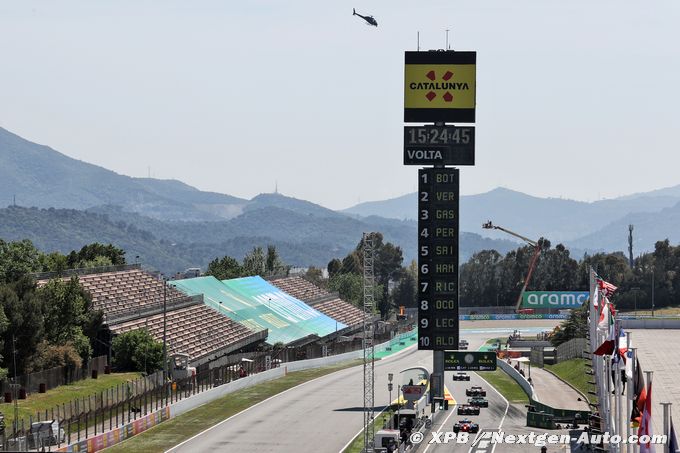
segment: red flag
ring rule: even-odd
[[[592,354],[599,355],[612,355],[616,347],[617,334],[617,330],[615,325],[615,321],[612,315],[607,317],[608,327],[608,335],[604,342],[598,346],[598,348]],[[608,311],[606,306],[603,312]]]
[[[597,278],[597,282],[599,287],[602,291],[606,297],[611,297],[617,289],[618,287],[600,278]]]
[[[640,424],[638,431],[638,437],[645,435],[650,436],[652,435],[651,413],[652,409],[652,383],[650,378],[644,407]],[[655,451],[654,445],[649,439],[647,443],[639,443],[640,447],[640,453],[654,453]]]
[[[645,406],[647,394],[644,383],[644,376],[638,359],[636,355],[635,362],[635,372],[633,376],[633,389],[634,397],[630,420],[635,427],[639,426],[642,412]]]

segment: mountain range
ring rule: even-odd
[[[218,193],[201,191],[180,181],[129,177],[67,156],[51,148],[30,142],[0,127],[0,201],[13,206],[0,210],[0,238],[7,240],[30,239],[43,250],[67,252],[90,242],[110,242],[126,249],[129,261],[139,254],[143,262],[163,271],[170,272],[198,266],[205,268],[209,260],[226,254],[241,259],[253,246],[276,245],[285,261],[291,264],[324,266],[330,259],[343,256],[357,245],[363,231],[381,231],[387,240],[401,246],[407,261],[415,257],[417,237],[415,216],[417,205],[415,193],[389,200],[363,203],[342,211],[334,211],[313,203],[277,194],[261,194],[249,200]],[[554,243],[563,242],[577,255],[586,251],[625,249],[629,223],[636,225],[635,247],[638,252],[651,249],[654,241],[668,237],[672,242],[680,239],[675,232],[680,216],[680,186],[590,203],[560,199],[535,197],[500,187],[487,193],[461,197],[460,227],[460,256],[463,261],[479,250],[493,248],[504,254],[518,245],[506,235],[496,231],[481,229],[481,224],[488,220],[529,237],[546,237]]]

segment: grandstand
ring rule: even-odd
[[[298,275],[293,277],[278,278],[270,281],[270,283],[296,298],[305,302],[317,310],[332,318],[337,320],[351,327],[361,327],[364,317],[364,312],[350,303],[343,300],[336,294],[330,293]]]
[[[99,272],[95,269],[89,269],[87,274],[78,271],[79,282],[92,297],[94,309],[103,311],[105,323],[113,336],[140,328],[146,328],[156,341],[163,341],[163,313],[164,299],[166,308],[166,341],[169,353],[184,353],[190,355],[192,365],[199,366],[234,351],[253,346],[266,338],[267,330],[253,331],[204,304],[201,295],[189,297],[143,270],[137,265],[118,266],[115,270],[101,269],[106,272]],[[38,285],[45,285],[48,279],[38,280]]]
[[[267,343],[273,345],[279,343],[290,345],[300,345],[313,342],[324,337],[336,336],[345,332],[348,326],[341,321],[330,317],[267,282],[258,276],[221,281],[211,276],[171,281],[170,283],[189,296],[203,294],[205,304],[217,309],[232,319],[254,330],[268,329],[269,333]]]

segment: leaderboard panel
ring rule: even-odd
[[[418,348],[424,350],[445,350],[458,349],[459,331],[458,305],[459,211],[459,170],[454,168],[427,168],[419,170],[418,209],[418,265],[419,269],[418,286]]]

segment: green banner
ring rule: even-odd
[[[584,291],[525,291],[522,297],[522,308],[579,308],[589,297],[589,293]]]
[[[494,371],[497,367],[495,352],[469,351],[444,351],[444,369],[447,371]]]

